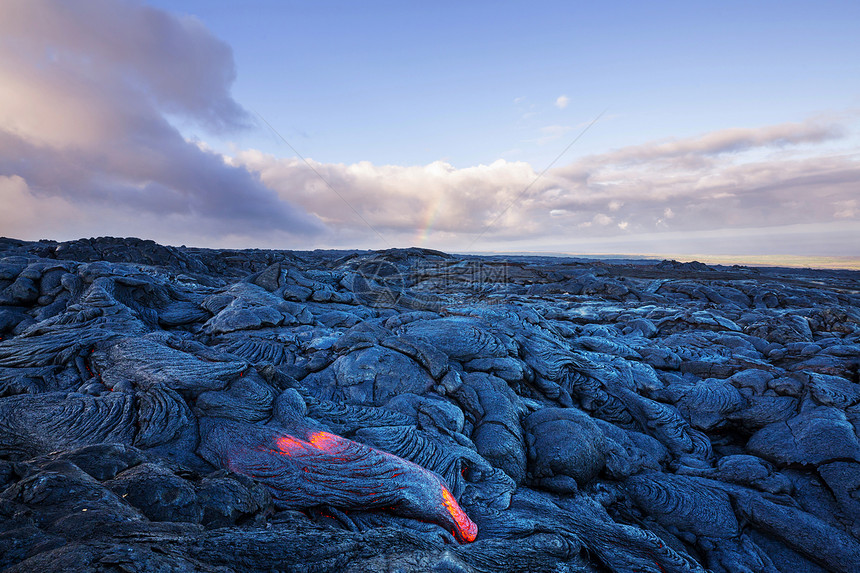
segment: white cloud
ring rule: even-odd
[[[149,214],[153,225],[142,234],[158,238],[174,234],[176,221],[183,220],[186,234],[209,240],[232,232],[249,236],[271,233],[300,235],[321,231],[319,223],[278,197],[245,168],[226,165],[220,157],[198,143],[186,141],[167,119],[168,115],[190,121],[212,133],[238,130],[250,125],[249,116],[229,94],[235,74],[231,48],[216,38],[198,21],[134,3],[78,0],[72,10],[61,0],[4,0],[0,5],[0,155],[0,177],[4,177],[5,210],[24,213],[40,202],[48,210],[59,204],[74,205],[79,212],[100,212],[101,219],[89,219],[88,235],[107,233],[115,221],[144,220]],[[52,235],[65,234],[81,227],[73,219],[57,220]],[[31,230],[40,226],[39,215],[34,215]]]
[[[378,166],[365,162],[349,165],[310,162],[314,169],[326,179],[345,201],[324,185],[309,167],[297,159],[280,159],[254,150],[237,154],[233,161],[259,174],[266,185],[291,198],[309,212],[318,216],[342,233],[348,228],[359,234],[370,232],[349,205],[353,206],[369,224],[393,240],[417,234],[428,228],[438,233],[456,235],[465,240],[478,233],[492,221],[497,220],[492,233],[510,234],[538,232],[535,222],[516,205],[504,213],[505,207],[515,201],[538,176],[528,163],[498,160],[491,164],[459,169],[445,162],[436,162],[423,166]],[[545,190],[545,181],[534,184],[522,199],[528,203],[532,194]]]
[[[855,203],[856,181],[860,180],[860,154],[840,155],[829,152],[829,144],[844,130],[836,126],[816,126],[811,123],[795,124],[795,130],[782,126],[742,131],[745,143],[732,153],[719,152],[729,138],[720,132],[677,142],[671,149],[662,141],[625,148],[583,158],[539,177],[528,163],[503,161],[462,169],[441,162],[413,167],[379,166],[368,163],[345,165],[313,163],[315,167],[359,212],[394,244],[416,244],[416,237],[426,238],[425,245],[448,250],[482,249],[481,245],[502,248],[514,241],[525,246],[555,239],[573,244],[582,239],[611,241],[620,234],[638,236],[660,230],[664,233],[697,233],[739,228],[776,227],[837,221],[860,221],[860,211]],[[312,171],[295,159],[280,159],[257,152],[239,153],[233,161],[259,174],[263,182],[338,229],[340,242],[371,235],[357,216],[318,181]],[[772,247],[789,250],[796,247],[788,240]],[[471,242],[490,223],[478,245]],[[787,141],[809,144],[802,149]],[[805,236],[803,249],[811,245]],[[823,148],[816,153],[816,140]]]
[[[570,100],[567,95],[562,95],[557,98],[554,105],[560,109],[565,109],[568,105],[570,101]]]
[[[78,221],[83,213],[72,204],[60,197],[38,197],[28,186],[25,180],[18,176],[0,176],[0,205],[5,206],[0,211],[0,228],[5,236],[18,237],[28,236],[40,238],[52,238],[52,229],[57,225],[62,225],[69,220]]]
[[[755,149],[781,148],[801,144],[817,144],[838,138],[844,134],[843,127],[836,124],[810,120],[800,123],[787,123],[759,128],[737,128],[720,130],[696,137],[681,139],[670,139],[626,147],[600,156],[603,161],[618,164],[631,164],[656,161],[675,161],[677,166],[705,167],[716,157],[726,154],[736,154]]]
[[[847,199],[849,200],[834,201],[834,207],[837,209],[833,216],[838,219],[860,219],[860,201],[853,199]]]

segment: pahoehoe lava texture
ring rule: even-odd
[[[714,266],[670,261],[603,261],[533,257],[465,257],[416,248],[376,252],[224,250],[167,247],[136,239],[99,238],[69,242],[0,240],[0,569],[12,571],[295,571],[842,572],[860,572],[860,272]]]

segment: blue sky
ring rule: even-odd
[[[164,8],[195,15],[233,48],[239,74],[232,93],[243,105],[266,118],[304,155],[326,162],[414,165],[444,159],[461,168],[502,158],[548,164],[575,134],[575,128],[607,109],[608,117],[568,157],[666,137],[687,137],[723,128],[762,126],[860,108],[860,5],[856,2],[610,2],[588,3],[554,2],[249,2],[161,1]],[[248,134],[253,145],[277,154],[285,151],[256,134]],[[553,125],[571,129],[559,140],[548,140],[542,129]],[[570,99],[564,110],[553,105],[562,94]]]
[[[458,251],[470,250],[840,256],[860,256],[860,6],[857,2],[439,2],[113,1],[8,0],[0,8],[0,110],[0,199],[18,208],[0,216],[0,234],[29,238],[134,234],[174,244],[300,248],[422,246]],[[258,119],[271,123],[310,166]],[[561,152],[599,115],[600,119],[560,158]]]

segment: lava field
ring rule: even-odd
[[[138,239],[102,238],[65,242],[0,239],[0,569],[12,572],[108,571],[299,572],[653,572],[848,573],[860,571],[860,271],[710,266],[695,262],[454,255],[418,248],[380,251],[220,250],[166,246]]]

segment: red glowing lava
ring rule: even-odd
[[[311,444],[320,449],[330,452],[334,450],[337,445],[344,449],[348,444],[348,440],[330,433],[324,432],[315,432],[310,435],[309,440]]]
[[[307,441],[292,436],[286,435],[280,437],[276,439],[276,444],[281,453],[288,456],[292,455],[313,453],[316,450],[331,454],[348,448],[351,442],[346,439],[327,432],[320,431],[310,433]]]
[[[293,455],[302,452],[307,452],[310,447],[309,443],[291,436],[282,436],[277,439],[276,442],[278,448],[282,454],[289,455]]]
[[[472,542],[476,539],[477,533],[477,526],[462,510],[457,502],[447,488],[443,486],[442,491],[443,504],[454,520],[458,528],[457,537],[468,542]]]
[[[308,433],[306,440],[288,435],[278,436],[275,440],[277,449],[274,453],[293,458],[312,459],[316,456],[326,456],[330,459],[348,462],[355,458],[355,449],[366,453],[374,465],[394,461],[396,465],[408,472],[410,468],[435,485],[429,486],[441,488],[441,507],[453,520],[455,527],[452,533],[462,542],[473,542],[477,535],[477,525],[468,517],[444,483],[440,483],[439,478],[427,470],[391,454],[379,451],[364,445],[327,432],[316,431]],[[401,470],[388,475],[392,479],[403,475]]]

